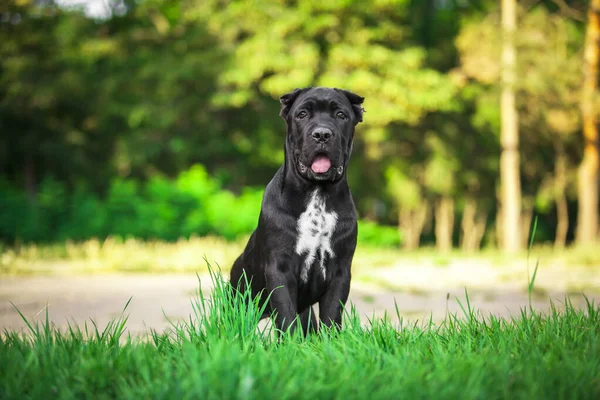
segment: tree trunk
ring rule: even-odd
[[[454,199],[446,196],[438,200],[435,205],[435,228],[436,246],[439,251],[444,252],[449,252],[452,248],[452,238],[454,226]]]
[[[487,217],[487,212],[484,211],[477,214],[475,221],[475,230],[472,236],[472,242],[470,248],[474,251],[481,249],[481,243],[486,231]]]
[[[559,138],[556,142],[556,151],[555,176],[554,180],[555,188],[555,199],[557,214],[557,223],[555,236],[554,247],[558,249],[563,249],[565,246],[569,223],[568,209],[566,196],[565,194],[567,182],[566,181],[566,158],[562,144]]]
[[[521,247],[520,217],[521,211],[521,190],[519,164],[518,114],[516,109],[514,88],[516,73],[516,53],[514,42],[516,23],[516,0],[502,0],[502,18],[503,40],[502,63],[502,87],[501,110],[501,143],[500,172],[502,211],[502,242],[505,252],[517,252]]]
[[[401,210],[399,213],[399,228],[401,235],[401,240],[403,248],[407,250],[413,250],[418,248],[420,243],[420,239],[427,217],[427,204],[424,202],[415,209],[409,210]]]
[[[461,249],[466,252],[473,252],[479,250],[486,226],[487,215],[478,212],[476,200],[467,197],[461,221],[461,228],[462,232],[461,237]]]
[[[556,202],[557,210],[557,223],[554,246],[558,249],[564,249],[566,242],[569,224],[569,220],[567,202],[566,196],[562,192],[557,198]]]
[[[599,162],[599,152],[597,111],[594,104],[594,97],[597,93],[598,83],[598,67],[600,55],[600,0],[591,0],[589,8],[585,40],[583,72],[583,86],[581,106],[583,125],[583,132],[585,143],[584,156],[578,172],[578,219],[576,236],[578,244],[590,244],[595,242],[597,238],[599,218],[598,214],[599,194],[599,178],[598,174]]]

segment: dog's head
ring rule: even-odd
[[[344,175],[346,166],[351,153],[355,126],[362,121],[363,110],[362,105],[364,98],[346,90],[319,87],[315,88],[296,89],[280,98],[281,106],[280,116],[287,122],[286,154],[302,178],[318,181],[337,181]]]

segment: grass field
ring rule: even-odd
[[[577,310],[567,304],[566,310],[545,315],[526,310],[513,319],[483,318],[465,301],[459,315],[448,315],[442,324],[426,323],[394,326],[385,317],[363,326],[354,311],[347,313],[343,330],[326,332],[305,339],[287,336],[278,338],[269,331],[257,329],[258,306],[238,297],[229,303],[225,289],[226,284],[218,274],[213,274],[215,290],[209,299],[200,292],[194,304],[194,314],[187,322],[174,324],[169,333],[153,333],[144,338],[133,338],[126,334],[127,312],[104,329],[96,329],[94,323],[60,332],[47,323],[31,327],[26,334],[7,332],[0,336],[0,398],[129,398],[184,399],[188,398],[297,399],[354,398],[358,399],[423,398],[448,399],[505,399],[600,398],[600,307],[589,302],[586,310]]]

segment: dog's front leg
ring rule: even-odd
[[[287,272],[286,266],[278,265],[272,265],[265,271],[266,284],[266,288],[270,296],[270,304],[272,311],[276,313],[275,324],[276,328],[283,332],[290,330],[290,334],[294,332],[296,328],[297,306],[297,290],[296,283]]]
[[[346,267],[342,267],[337,271],[332,280],[327,291],[319,301],[319,318],[322,326],[330,327],[335,324],[340,330],[342,322],[342,313],[349,294],[350,286],[350,265]]]

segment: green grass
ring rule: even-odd
[[[568,301],[563,312],[555,308],[546,316],[527,309],[513,319],[483,318],[471,306],[467,298],[460,315],[448,315],[443,323],[391,324],[390,318],[374,319],[364,327],[353,308],[346,315],[342,331],[326,331],[308,338],[286,335],[278,337],[268,330],[256,328],[261,309],[241,296],[231,299],[220,274],[212,274],[215,289],[210,299],[200,292],[194,303],[194,314],[185,322],[173,324],[172,329],[164,333],[153,332],[143,339],[126,334],[126,313],[102,330],[92,323],[80,328],[73,326],[61,332],[52,326],[46,313],[46,323],[31,325],[26,333],[5,332],[0,337],[0,398],[91,398],[194,399],[199,398],[286,399],[326,399],[330,398],[383,399],[397,398],[472,399],[504,399],[600,398],[600,308],[589,301],[585,310],[576,310]]]

